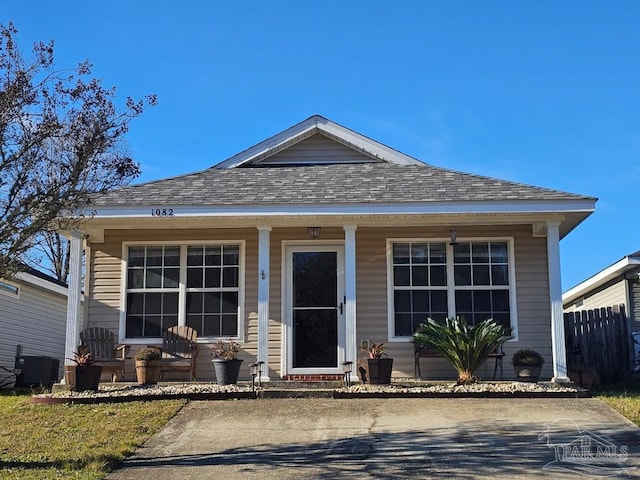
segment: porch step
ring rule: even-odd
[[[314,390],[321,389],[334,390],[344,386],[344,382],[336,380],[310,381],[276,380],[276,381],[263,382],[262,387],[266,390]]]

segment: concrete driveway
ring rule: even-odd
[[[496,478],[574,478],[585,477],[640,478],[640,429],[597,399],[374,399],[360,400],[304,399],[266,399],[255,401],[193,401],[118,469],[106,478],[111,480],[185,478],[192,480],[217,478],[232,479],[313,479]]]

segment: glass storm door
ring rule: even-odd
[[[343,261],[341,249],[334,247],[293,247],[290,251],[290,312],[291,326],[290,349],[291,359],[289,363],[294,370],[305,369],[310,372],[328,372],[339,367],[342,355],[340,351],[343,336],[342,331],[343,305],[341,265]]]

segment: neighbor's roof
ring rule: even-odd
[[[531,201],[596,200],[591,197],[439,168],[427,165],[402,165],[387,163],[364,163],[360,164],[310,165],[293,167],[210,169],[195,173],[129,187],[104,194],[93,199],[92,206],[137,206],[167,204],[178,206],[213,206],[343,204],[400,204],[438,202]]]
[[[619,277],[621,277],[629,271],[640,267],[640,250],[626,256],[580,283],[564,292],[562,297],[563,305],[569,304],[598,288]]]

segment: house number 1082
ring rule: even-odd
[[[151,214],[152,212],[152,216],[173,216],[174,214],[174,209],[172,208],[155,208],[157,209],[152,209]]]

